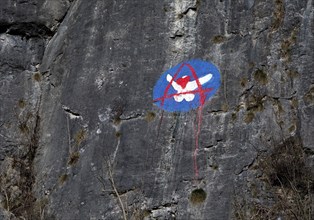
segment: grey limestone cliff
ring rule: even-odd
[[[314,135],[314,9],[312,0],[213,0],[106,0],[85,1],[81,0],[2,0],[0,9],[0,219],[171,219],[314,219],[314,178],[313,173]],[[155,83],[163,72],[181,62],[195,58],[213,62],[220,70],[222,81],[220,89],[204,106],[198,140],[199,148],[197,155],[199,176],[195,178],[193,159],[198,111],[166,113],[154,105],[152,94]]]

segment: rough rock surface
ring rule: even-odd
[[[0,201],[0,218],[8,219],[22,216],[29,219],[122,219],[124,211],[126,219],[246,219],[258,216],[276,218],[290,218],[294,215],[310,218],[313,207],[314,178],[311,174],[314,156],[314,38],[313,0],[278,0],[274,1],[246,0],[239,1],[223,0],[208,1],[202,0],[131,0],[88,1],[6,0],[0,4]],[[152,90],[161,73],[180,62],[193,58],[211,61],[219,67],[223,81],[220,91],[204,106],[197,159],[200,176],[195,180],[193,158],[197,110],[186,113],[166,113],[153,105]],[[293,195],[302,191],[301,199],[309,203],[299,205]],[[291,203],[286,206],[278,204],[289,192]],[[287,160],[294,169],[290,171]],[[302,179],[306,172],[308,179]]]

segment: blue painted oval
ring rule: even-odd
[[[217,92],[221,84],[221,77],[218,68],[210,62],[209,62],[196,59],[181,63],[163,73],[155,85],[153,91],[153,99],[155,104],[160,108],[166,111],[173,112],[186,112],[197,108],[202,105],[212,96]]]

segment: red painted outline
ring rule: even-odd
[[[175,79],[181,70],[184,66],[184,62],[179,68],[175,74],[174,75],[170,82],[168,84],[166,88],[165,89],[161,104],[162,107],[164,104],[165,98],[166,100],[165,96],[166,97],[168,93],[168,91],[170,88],[172,83]]]
[[[185,94],[194,94],[199,93],[200,97],[200,106],[204,105],[206,97],[205,94],[206,93],[210,92],[214,89],[213,88],[209,88],[203,89],[202,85],[200,84],[199,79],[193,67],[189,64],[183,63],[179,68],[172,78],[170,82],[167,85],[164,91],[164,95],[161,97],[154,100],[154,102],[162,101],[161,102],[161,108],[164,104],[165,100],[173,97],[178,95]],[[198,88],[197,90],[190,91],[179,93],[172,94],[168,94],[168,92],[173,82],[184,66],[187,66],[190,70],[194,79],[196,81]]]

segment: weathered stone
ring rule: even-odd
[[[313,0],[263,1],[254,0],[238,1],[204,1],[200,0],[150,1],[120,1],[120,0],[75,1],[6,1],[1,5],[0,28],[0,102],[5,103],[0,106],[0,161],[7,161],[9,157],[21,160],[30,170],[25,173],[29,176],[30,187],[20,193],[32,191],[31,210],[25,210],[25,217],[53,219],[121,219],[124,212],[128,219],[229,219],[254,213],[253,208],[248,211],[243,209],[242,202],[268,207],[269,203],[265,198],[274,198],[273,190],[283,190],[275,184],[269,185],[265,179],[277,172],[261,172],[266,169],[262,161],[269,161],[278,146],[299,147],[302,151],[294,161],[306,160],[309,166],[313,166],[314,139],[313,102]],[[185,113],[164,113],[153,104],[152,90],[161,73],[181,62],[193,58],[209,60],[219,67],[223,83],[218,93],[205,104],[200,118],[198,110]],[[196,179],[193,157],[197,135],[198,119],[201,119],[197,158],[199,175]],[[15,192],[17,185],[13,183],[0,189],[9,188]],[[275,213],[271,218],[279,218],[290,214]],[[20,178],[28,178],[21,171]],[[15,215],[24,213],[10,210]],[[254,186],[259,195],[253,195]]]

